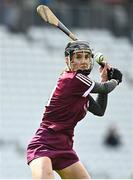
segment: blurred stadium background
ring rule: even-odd
[[[94,52],[101,51],[107,57],[109,62],[122,70],[123,74],[123,83],[113,92],[109,96],[109,103],[104,117],[98,118],[88,113],[85,119],[76,126],[75,137],[75,143],[74,147],[79,155],[82,161],[94,179],[98,179],[102,178],[109,179],[133,179],[133,84],[133,1],[131,0],[47,0],[0,0],[0,103],[0,179],[31,179],[31,174],[29,168],[26,163],[25,155],[27,144],[40,124],[45,104],[57,80],[59,74],[65,66],[64,59],[64,49],[67,43],[70,39],[60,31],[44,23],[37,15],[35,9],[38,4],[47,4],[63,22],[67,26],[82,39],[89,41]],[[114,129],[117,140],[113,143],[106,141],[110,128]],[[96,63],[91,76],[98,80],[98,66]]]

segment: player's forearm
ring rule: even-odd
[[[99,116],[103,116],[105,112],[107,105],[108,95],[106,94],[98,94],[96,101],[95,99],[94,101],[93,97],[89,96],[89,102],[87,110],[88,108],[88,112],[89,111],[95,115]]]
[[[106,82],[100,83],[98,83],[96,82],[94,87],[91,92],[92,93],[107,94],[114,90],[118,84],[118,83],[115,79],[111,79],[111,80]]]
[[[107,105],[108,95],[106,94],[98,94],[96,101],[99,105],[101,108],[101,115],[103,116],[105,112]]]

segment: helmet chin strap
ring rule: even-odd
[[[76,71],[79,73],[81,73],[87,76],[88,75],[90,74],[91,70],[90,69],[84,70],[80,70],[80,69]]]

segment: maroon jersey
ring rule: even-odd
[[[76,163],[79,159],[76,153],[73,149],[73,134],[74,128],[78,121],[80,121],[85,115],[87,111],[87,104],[88,100],[87,96],[91,90],[94,86],[94,82],[92,80],[80,73],[68,72],[64,72],[60,77],[56,86],[46,107],[42,121],[40,126],[35,135],[30,142],[27,149],[27,158],[28,164],[33,160],[37,158],[46,156],[50,158],[52,163],[53,170],[59,170]]]
[[[46,125],[48,129],[49,128],[55,130],[53,131],[58,131],[66,129],[66,130],[71,129],[73,129],[77,123],[79,121],[86,115],[87,109],[87,104],[88,100],[87,96],[90,92],[94,86],[94,81],[93,81],[88,77],[80,73],[70,72],[64,72],[60,77],[52,95],[47,106],[46,107],[43,119],[43,125]]]

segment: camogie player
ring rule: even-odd
[[[93,54],[88,42],[78,40],[73,42],[68,43],[65,49],[65,60],[67,65],[67,69],[61,74],[58,80],[56,87],[53,92],[50,98],[49,102],[45,107],[45,112],[39,127],[34,136],[28,145],[27,152],[27,160],[31,170],[33,179],[54,179],[54,175],[53,170],[57,172],[62,179],[90,179],[90,175],[80,161],[79,158],[73,148],[73,143],[74,129],[77,123],[84,118],[87,112],[88,111],[98,116],[103,116],[106,110],[108,94],[116,88],[118,84],[122,81],[122,73],[118,69],[111,67],[106,63],[105,63],[104,67],[100,67],[99,73],[100,75],[100,82],[96,82],[92,79],[89,76],[93,67]],[[95,101],[91,95],[93,93],[97,93],[97,97]]]

